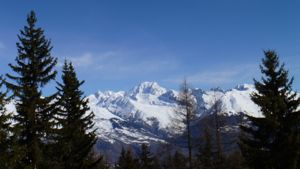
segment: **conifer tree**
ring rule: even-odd
[[[115,169],[136,169],[138,168],[137,163],[138,165],[136,158],[135,160],[130,150],[126,150],[123,148],[122,147],[121,153],[116,166]]]
[[[76,73],[72,64],[65,62],[63,68],[62,83],[58,83],[58,89],[59,93],[57,98],[60,109],[58,116],[58,123],[60,128],[57,139],[58,141],[57,148],[62,166],[63,169],[83,169],[92,168],[100,162],[101,158],[95,159],[93,154],[93,147],[96,142],[96,136],[95,131],[93,128],[94,125],[93,120],[94,116],[93,112],[89,112],[88,100],[84,98],[84,93],[80,90],[80,86],[85,82],[83,81],[79,81],[77,77]]]
[[[15,75],[11,74],[7,74],[8,79],[12,82],[6,82],[7,87],[12,90],[16,103],[16,114],[14,117],[15,123],[15,130],[19,130],[18,143],[24,151],[24,158],[20,160],[20,164],[19,168],[34,169],[39,169],[45,163],[44,158],[44,146],[48,141],[47,135],[50,131],[53,105],[49,103],[53,102],[54,95],[46,97],[43,93],[42,88],[56,77],[56,73],[53,69],[57,62],[56,58],[52,57],[50,52],[52,48],[50,41],[45,38],[43,29],[36,26],[37,19],[35,14],[32,10],[27,18],[27,24],[18,36],[19,42],[17,43],[18,55],[15,60],[16,64],[9,64],[10,68],[15,72]]]
[[[265,56],[262,61],[260,68],[263,75],[261,82],[254,80],[257,92],[253,93],[251,97],[254,102],[260,107],[264,117],[248,117],[251,123],[250,125],[246,125],[240,126],[243,132],[241,138],[241,143],[240,145],[243,155],[251,168],[255,168],[268,169],[272,168],[277,169],[295,169],[300,167],[299,158],[300,147],[299,138],[300,114],[298,110],[300,99],[292,89],[293,78],[290,80],[288,76],[288,71],[284,68],[284,64],[280,64],[278,56],[275,51],[268,50],[264,52]]]
[[[152,154],[150,151],[150,149],[148,145],[144,144],[142,144],[141,147],[141,152],[139,156],[139,169],[159,169],[160,167],[158,161]]]
[[[11,153],[11,137],[10,137],[12,129],[10,119],[11,121],[11,114],[10,114],[6,111],[5,106],[7,102],[6,93],[0,91],[0,166],[4,167],[5,168],[11,168],[12,164],[10,163]],[[0,88],[2,87],[4,82],[3,83],[2,78],[0,75]]]
[[[159,152],[157,155],[159,158],[160,156],[161,164],[161,168],[164,169],[186,169],[188,168],[187,157],[178,150],[175,150],[175,152],[168,152],[168,154],[164,154],[163,152]]]
[[[159,158],[161,166],[161,168],[166,169],[171,169],[172,162],[173,156],[174,145],[169,143],[163,143],[158,145],[157,150],[155,154],[155,156]]]
[[[248,168],[240,151],[241,150],[235,150],[235,151],[228,154],[226,158],[225,165],[224,165],[225,167],[223,168],[234,169],[246,169]]]
[[[213,167],[213,157],[212,146],[211,137],[211,133],[208,127],[209,126],[205,126],[204,130],[203,131],[203,139],[204,145],[199,147],[199,151],[197,155],[197,161],[198,167],[196,168],[203,169],[212,169]]]
[[[18,131],[14,130],[13,126],[12,125],[12,117],[13,119],[12,113],[14,112],[8,112],[8,111],[5,107],[6,103],[7,105],[9,101],[11,101],[7,96],[7,92],[4,92],[0,91],[0,166],[6,169],[13,169],[17,166],[18,166],[20,159],[22,159],[23,155],[22,150],[18,144],[17,143]],[[0,78],[0,90],[4,83],[4,78],[3,80],[1,75]]]
[[[174,155],[173,155],[171,164],[170,165],[170,169],[186,169],[188,168],[187,163],[187,159],[183,154],[178,151],[175,151]]]

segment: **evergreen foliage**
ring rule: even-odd
[[[12,135],[11,137],[12,131],[11,120],[12,116],[6,111],[5,106],[7,104],[7,100],[6,93],[0,91],[0,166],[1,166],[8,169],[13,167],[12,159],[13,155],[12,148]],[[4,82],[1,76],[0,77],[0,88],[2,87]]]
[[[206,126],[203,131],[203,141],[204,145],[199,147],[199,151],[197,155],[196,154],[197,159],[196,163],[198,167],[196,168],[207,169],[212,169],[213,167],[213,154],[212,149],[211,134],[209,130],[208,126]]]
[[[59,150],[59,155],[63,168],[64,169],[84,169],[91,168],[97,165],[101,160],[101,158],[94,158],[95,156],[93,153],[93,147],[96,142],[96,136],[95,131],[93,128],[94,124],[93,120],[94,116],[93,112],[89,112],[88,100],[84,98],[83,93],[80,89],[80,87],[85,81],[79,81],[76,74],[72,64],[65,62],[63,67],[62,84],[58,82],[58,102],[60,109],[58,114],[58,118],[59,130],[57,138],[58,141],[57,146],[57,150]]]
[[[297,109],[300,103],[300,99],[292,89],[293,78],[290,80],[288,76],[288,71],[284,69],[284,64],[280,64],[278,56],[275,51],[268,50],[264,52],[265,56],[260,67],[261,71],[264,76],[262,77],[261,82],[254,80],[257,93],[253,93],[251,97],[253,101],[260,107],[264,117],[259,118],[253,117],[248,117],[252,124],[240,126],[243,132],[241,139],[241,148],[243,155],[251,168],[264,168],[268,169],[272,168],[277,169],[295,169],[300,167],[300,155],[299,157],[300,147],[299,138],[300,114]]]
[[[160,168],[165,169],[188,169],[188,161],[187,157],[176,148],[175,149],[174,145],[169,144],[163,144],[162,146],[164,145],[164,147],[159,147],[158,150],[158,152],[156,154],[156,158],[159,159],[160,163]]]
[[[15,60],[16,64],[8,64],[14,73],[5,75],[10,80],[4,81],[0,75],[0,88],[5,84],[12,92],[16,110],[15,114],[6,111],[5,106],[9,101],[6,92],[0,91],[0,168],[9,169],[108,169],[108,165],[104,164],[102,156],[95,153],[93,148],[97,140],[93,121],[94,113],[90,111],[87,100],[80,88],[84,82],[78,79],[72,63],[65,61],[63,68],[62,83],[57,82],[57,92],[49,96],[44,95],[43,90],[46,85],[55,79],[57,73],[54,68],[58,60],[51,55],[52,46],[50,41],[44,35],[44,30],[36,26],[37,18],[32,10],[27,18],[27,24],[18,36],[19,42],[17,43],[18,55]],[[196,113],[197,103],[185,79],[179,91],[177,115],[172,121],[177,124],[173,127],[184,127],[184,132],[186,139],[187,156],[171,148],[167,148],[164,154],[153,155],[148,145],[142,144],[138,158],[135,158],[131,151],[123,148],[114,169],[221,169],[225,168],[230,169],[254,168],[265,169],[300,169],[300,114],[299,110],[300,98],[292,88],[293,78],[289,79],[288,72],[280,62],[278,56],[275,51],[269,50],[264,52],[265,56],[260,67],[263,76],[261,81],[254,80],[256,92],[251,95],[251,99],[260,107],[264,117],[257,117],[247,116],[249,123],[240,126],[242,133],[240,137],[240,151],[223,154],[220,118],[221,102],[217,101],[211,108],[211,112],[213,119],[211,130],[208,126],[204,129],[203,142],[196,157],[191,153],[193,148],[191,126]],[[191,163],[194,157],[195,162]]]
[[[15,123],[15,130],[19,132],[17,143],[23,148],[24,158],[20,162],[19,168],[34,169],[42,168],[43,164],[47,163],[44,159],[45,145],[48,141],[48,132],[49,134],[52,126],[51,120],[53,114],[52,110],[54,105],[50,103],[53,101],[54,95],[46,97],[42,93],[42,88],[56,77],[56,73],[53,69],[57,62],[56,58],[52,57],[50,53],[52,48],[50,41],[45,38],[43,29],[36,26],[37,19],[34,12],[32,10],[27,18],[27,25],[20,31],[20,35],[18,36],[19,42],[17,43],[18,55],[15,60],[17,65],[9,64],[10,68],[18,75],[7,74],[8,79],[12,82],[6,82],[7,87],[12,90],[16,103],[16,114],[14,117]]]
[[[123,148],[122,147],[121,153],[116,166],[115,169],[138,169],[138,163],[137,159],[134,159],[134,158],[130,150],[131,149],[126,150]]]
[[[232,169],[246,169],[248,168],[242,155],[240,151],[238,150],[235,151],[229,154],[228,155],[226,158],[225,165],[224,163],[225,168]]]
[[[155,158],[150,151],[150,149],[148,145],[144,144],[142,144],[141,147],[141,151],[139,155],[139,169],[159,169],[160,167],[158,160],[158,159]]]
[[[188,167],[187,162],[187,158],[181,153],[179,151],[175,151],[175,152],[171,160],[170,167],[170,169],[187,169]]]

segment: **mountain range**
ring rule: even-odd
[[[142,143],[148,143],[152,145],[165,144],[178,141],[178,131],[175,130],[173,120],[177,114],[175,112],[178,107],[177,103],[178,97],[178,91],[164,88],[155,82],[144,82],[127,91],[100,91],[87,97],[89,100],[89,105],[91,109],[95,114],[95,126],[97,129],[98,138],[97,148],[105,154],[112,155],[119,151],[121,146],[131,146],[135,147]],[[262,116],[261,112],[258,106],[252,102],[250,96],[255,90],[254,86],[249,84],[243,84],[229,90],[223,90],[219,88],[215,88],[210,90],[202,90],[197,88],[191,89],[194,97],[197,103],[197,108],[196,121],[194,125],[195,130],[195,135],[201,131],[201,127],[202,120],[213,115],[211,109],[214,104],[218,101],[220,105],[221,109],[217,114],[223,117],[224,123],[222,131],[224,134],[224,139],[228,138],[232,140],[237,138],[238,132],[238,127],[243,119],[244,115],[248,115],[258,117]]]
[[[170,144],[184,149],[182,145],[183,139],[182,135],[184,135],[183,131],[178,131],[174,124],[174,120],[176,117],[176,110],[178,110],[178,99],[179,91],[164,88],[155,82],[143,82],[127,91],[99,91],[94,94],[88,96],[90,110],[94,112],[95,116],[94,120],[97,133],[98,140],[95,148],[101,153],[111,158],[110,161],[115,161],[122,147],[128,147],[138,150],[140,144],[145,143],[157,148],[162,145],[166,145]],[[196,88],[191,89],[192,94],[197,104],[196,117],[192,125],[192,134],[196,137],[200,136],[208,120],[214,118],[214,111],[211,110],[214,104],[218,101],[220,109],[217,113],[222,119],[221,129],[223,141],[233,143],[229,145],[225,145],[225,150],[235,149],[239,133],[239,125],[246,122],[245,115],[260,117],[262,116],[260,109],[251,99],[251,94],[257,91],[252,84],[244,84],[228,90],[223,90],[219,88],[215,88],[208,90],[203,90]],[[10,112],[16,112],[13,102],[6,106]]]

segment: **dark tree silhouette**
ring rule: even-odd
[[[252,99],[260,108],[264,117],[248,117],[251,123],[250,125],[245,125],[241,126],[243,133],[241,137],[241,150],[248,163],[251,168],[264,168],[268,169],[270,168],[283,169],[281,168],[290,169],[295,169],[300,167],[299,160],[300,145],[299,138],[300,114],[298,110],[300,100],[296,93],[292,89],[293,78],[289,80],[288,75],[288,71],[284,68],[284,64],[280,64],[278,56],[275,51],[268,50],[264,52],[265,56],[260,67],[263,76],[261,82],[255,80],[255,87],[258,91],[252,94]]]
[[[45,145],[48,139],[48,134],[52,125],[51,123],[53,106],[52,102],[54,97],[54,95],[46,97],[42,92],[42,88],[56,77],[56,73],[53,69],[57,61],[50,53],[52,48],[49,40],[45,38],[43,29],[36,26],[37,19],[35,13],[31,11],[27,19],[27,25],[20,31],[20,35],[18,36],[19,42],[17,43],[18,55],[16,58],[16,65],[8,64],[17,75],[7,74],[8,79],[12,82],[6,82],[7,87],[12,90],[14,97],[16,100],[16,115],[13,117],[16,123],[15,127],[19,132],[18,143],[24,150],[24,158],[20,160],[21,168],[32,169],[40,168],[46,163],[44,160]]]
[[[62,83],[58,83],[59,87],[58,88],[59,93],[57,99],[60,110],[58,114],[58,123],[60,128],[57,139],[58,141],[58,147],[56,148],[59,152],[58,157],[59,155],[63,168],[64,169],[81,169],[90,168],[98,165],[102,158],[94,158],[95,156],[93,153],[93,147],[96,142],[96,138],[95,129],[93,129],[94,124],[93,120],[94,116],[93,112],[89,112],[88,100],[84,98],[83,93],[80,89],[80,87],[85,81],[79,81],[75,72],[73,65],[70,63],[65,62],[63,68]]]

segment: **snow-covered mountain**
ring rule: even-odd
[[[101,140],[112,144],[117,143],[131,144],[136,143],[159,142],[166,142],[166,137],[172,137],[173,128],[172,121],[175,114],[175,109],[177,108],[176,99],[178,95],[178,91],[167,89],[162,87],[155,82],[144,82],[128,91],[118,91],[120,92],[106,91],[102,92],[100,91],[95,94],[88,96],[90,102],[89,105],[96,116],[95,121],[99,138]],[[209,115],[211,106],[218,100],[221,102],[222,115],[229,117],[232,116],[238,116],[242,114],[247,114],[253,116],[262,116],[258,106],[251,101],[250,96],[255,90],[253,85],[243,84],[245,85],[240,85],[230,90],[213,89],[206,91],[199,89],[193,89],[193,94],[197,102],[198,108],[197,117],[200,119]]]
[[[95,123],[94,127],[97,128],[98,141],[95,147],[104,154],[115,160],[122,146],[130,145],[133,148],[137,148],[142,143],[151,143],[151,146],[181,141],[179,137],[173,137],[179,132],[173,128],[175,112],[177,108],[178,91],[164,88],[155,82],[143,82],[130,90],[114,92],[112,91],[100,91],[87,97],[91,110],[95,115]],[[224,117],[226,122],[223,127],[224,138],[235,144],[239,129],[238,125],[243,121],[244,114],[257,117],[262,116],[259,107],[252,102],[250,98],[251,93],[255,92],[254,85],[244,84],[229,90],[224,90],[217,88],[205,91],[200,89],[192,89],[192,93],[197,103],[197,124],[194,125],[194,132],[198,137],[201,130],[202,120],[212,117],[211,108],[217,100],[220,104],[221,109],[220,113]],[[6,108],[11,112],[16,112],[13,101]],[[231,148],[235,146],[231,144]]]

